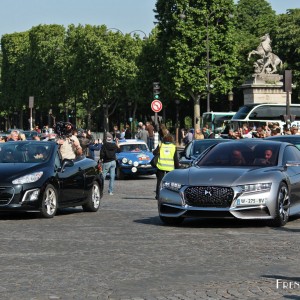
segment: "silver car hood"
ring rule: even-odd
[[[270,181],[270,172],[274,170],[274,167],[259,168],[255,167],[191,167],[187,169],[178,169],[168,173],[164,178],[164,180],[180,183],[184,185],[194,185],[225,186],[233,186],[239,184],[246,184],[250,182],[254,183],[255,182]]]

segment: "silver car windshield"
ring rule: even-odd
[[[264,167],[277,165],[278,160],[278,156],[280,144],[275,143],[271,144],[267,143],[254,143],[248,144],[240,142],[234,142],[230,143],[223,143],[219,144],[214,147],[196,163],[199,166],[256,166]]]

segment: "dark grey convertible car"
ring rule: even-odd
[[[200,217],[204,218],[215,217],[233,217],[241,219],[258,219],[267,220],[271,226],[284,226],[288,220],[289,216],[300,212],[300,151],[293,145],[288,143],[262,140],[258,139],[248,139],[239,141],[233,141],[218,144],[209,149],[188,169],[177,169],[166,174],[162,181],[158,204],[159,216],[164,223],[171,225],[180,224],[186,217]]]
[[[5,211],[35,211],[40,212],[43,217],[52,218],[56,213],[58,208],[81,206],[84,211],[95,212],[99,209],[101,199],[103,195],[103,178],[97,167],[97,162],[83,156],[75,160],[62,159],[56,142],[28,141],[18,141],[16,142],[8,142],[0,144],[0,212]]]

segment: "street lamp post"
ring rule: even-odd
[[[232,111],[233,99],[233,95],[234,95],[232,91],[229,91],[228,95],[229,107],[229,111]]]
[[[138,32],[143,33],[143,36],[144,34],[143,40],[146,40],[147,39],[147,35],[144,31],[140,30],[134,30],[130,32],[129,33],[130,36],[132,33]]]
[[[120,29],[116,28],[108,28],[107,31],[115,31],[121,33],[123,35],[124,35],[122,31]]]
[[[224,7],[220,7],[220,8],[213,10],[212,11],[208,10],[208,13],[205,19],[206,21],[206,80],[207,100],[207,112],[210,112],[210,100],[211,90],[214,86],[211,84],[210,77],[210,67],[211,69],[210,62],[210,50],[209,25],[210,17],[218,11],[224,10],[228,10],[228,8]],[[185,11],[184,11],[179,14],[180,19],[184,19],[186,18]],[[229,16],[232,17],[231,13]]]
[[[103,140],[106,140],[106,138],[108,130],[108,111],[109,105],[105,103],[103,104],[104,112],[104,135]]]
[[[136,30],[133,30],[128,33],[130,35],[134,33],[142,33],[144,35],[143,40],[146,40],[148,38],[146,33],[142,30],[138,30],[140,29]],[[115,31],[115,32],[119,33],[124,36],[124,34],[120,29],[116,28],[108,28],[107,31],[113,31],[111,32]]]
[[[207,112],[210,112],[210,88],[211,90],[210,81],[210,54],[209,37],[209,32],[208,28],[209,24],[209,18],[211,14],[209,14],[206,19],[206,48],[207,54],[206,52],[207,66],[206,64],[207,70]]]
[[[179,105],[180,101],[177,99],[175,100],[176,106],[176,144],[178,147],[179,143]]]
[[[128,120],[130,123],[130,130],[132,135],[132,123],[133,119],[131,114],[131,110],[132,102],[130,101],[128,101]]]
[[[48,114],[48,128],[51,128],[51,122],[52,108],[50,108]]]
[[[77,97],[75,97],[74,102],[74,126],[76,129],[77,125]]]

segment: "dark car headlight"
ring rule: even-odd
[[[180,183],[165,181],[163,181],[162,184],[162,188],[164,188],[175,191],[179,191],[181,189],[182,185]]]
[[[37,181],[42,177],[43,173],[41,170],[40,172],[36,172],[29,174],[26,175],[18,178],[12,181],[13,184],[21,184],[32,183]]]

